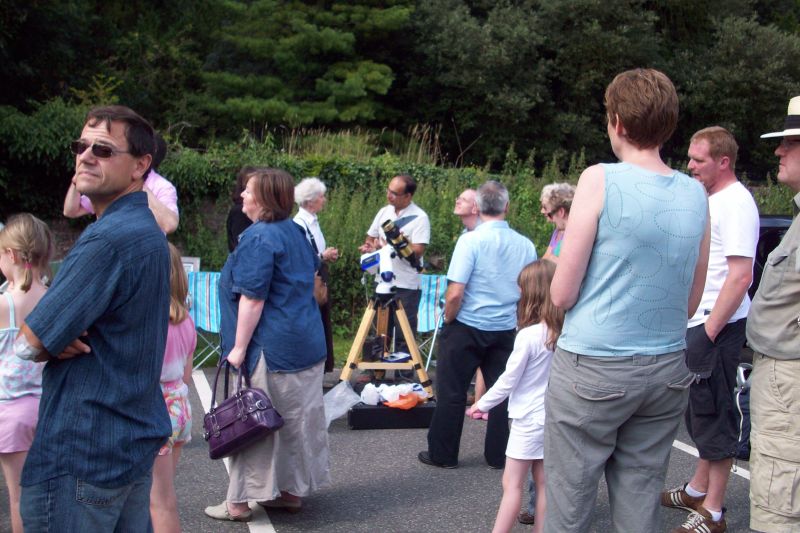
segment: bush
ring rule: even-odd
[[[545,250],[552,228],[539,213],[539,197],[542,186],[552,180],[576,179],[578,170],[571,168],[565,175],[557,170],[557,161],[549,166],[548,179],[535,176],[531,169],[519,163],[515,167],[516,175],[496,175],[477,168],[445,168],[427,164],[406,162],[388,153],[358,161],[329,153],[294,155],[278,150],[269,138],[261,144],[245,138],[241,142],[213,148],[204,153],[181,147],[174,149],[160,169],[177,186],[182,210],[180,228],[174,237],[185,254],[201,257],[203,270],[220,270],[226,258],[226,248],[224,220],[231,205],[230,194],[236,170],[246,164],[276,166],[288,170],[297,180],[310,175],[318,175],[328,186],[328,205],[319,215],[327,244],[339,248],[340,259],[331,266],[331,298],[336,302],[333,319],[337,335],[348,335],[354,331],[363,312],[371,287],[369,278],[362,284],[358,249],[377,211],[386,204],[385,191],[390,177],[402,172],[412,173],[420,183],[414,201],[428,213],[432,223],[431,240],[425,254],[429,271],[444,273],[461,229],[460,220],[452,214],[455,198],[466,187],[476,187],[488,179],[498,179],[509,188],[511,199],[509,222],[513,227],[533,240],[540,254]]]
[[[792,215],[792,199],[796,193],[787,186],[776,183],[768,173],[765,183],[746,183],[753,194],[759,209],[760,214],[779,215]]]
[[[4,199],[0,204],[0,215],[4,218],[12,213],[24,210],[42,214],[60,213],[64,197],[74,170],[74,160],[68,148],[70,142],[79,136],[86,111],[86,107],[70,105],[58,98],[42,104],[34,104],[34,111],[28,116],[9,106],[0,106],[0,186],[0,195]]]
[[[339,248],[340,260],[332,265],[331,297],[335,303],[333,319],[337,335],[346,336],[354,331],[365,306],[369,283],[362,285],[358,249],[377,210],[386,203],[385,192],[389,178],[399,173],[411,173],[420,183],[414,200],[431,218],[431,239],[425,255],[431,272],[444,273],[461,229],[460,220],[452,214],[455,197],[466,187],[476,187],[488,179],[500,180],[509,188],[511,203],[508,218],[511,227],[532,239],[541,255],[546,248],[553,227],[539,214],[539,198],[542,186],[555,181],[575,182],[586,164],[583,153],[552,157],[538,176],[534,169],[535,151],[522,162],[510,146],[500,175],[476,167],[454,168],[424,162],[436,159],[419,154],[436,152],[432,148],[402,149],[402,157],[369,146],[378,138],[361,132],[328,136],[314,131],[315,138],[305,142],[294,137],[279,143],[270,135],[259,141],[244,133],[238,142],[211,145],[205,152],[187,148],[174,141],[159,171],[175,184],[180,199],[181,223],[172,240],[177,241],[185,255],[200,256],[203,270],[220,270],[227,257],[225,218],[231,204],[230,195],[236,172],[244,165],[276,166],[288,170],[297,180],[314,174],[328,185],[329,204],[319,217],[328,244]],[[4,200],[0,206],[0,216],[27,210],[45,219],[58,220],[73,162],[67,146],[80,130],[86,109],[57,99],[37,106],[29,116],[7,107],[0,107],[0,187]],[[761,213],[790,214],[792,191],[768,178],[765,184],[750,184]],[[80,227],[84,221],[79,221],[72,227]],[[340,155],[337,145],[347,156]]]

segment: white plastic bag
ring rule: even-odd
[[[373,383],[367,383],[362,390],[360,399],[364,404],[376,406],[381,401],[380,394],[378,390]]]
[[[381,384],[377,389],[377,391],[380,395],[380,401],[385,402],[393,402],[398,400],[401,395],[406,395],[412,393],[416,394],[423,399],[427,398],[428,394],[419,383],[406,383],[395,385]]]
[[[327,427],[329,427],[331,422],[347,413],[350,408],[361,401],[359,395],[354,392],[351,385],[348,381],[341,381],[323,396],[325,415]]]
[[[413,383],[412,386],[412,392],[413,392],[418,395],[421,399],[427,399],[429,395],[428,394],[420,383]]]

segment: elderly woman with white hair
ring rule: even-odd
[[[326,185],[316,177],[310,177],[302,180],[295,188],[295,200],[299,208],[294,220],[303,230],[313,250],[322,260],[320,269],[318,273],[327,285],[329,281],[329,271],[326,263],[334,262],[338,259],[339,251],[333,247],[326,247],[326,242],[320,227],[317,215],[324,207],[326,203]],[[334,363],[333,352],[332,330],[330,313],[331,309],[330,291],[326,302],[320,306],[320,314],[322,318],[327,348],[327,356],[324,368],[326,372],[332,372]]]

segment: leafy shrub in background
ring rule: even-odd
[[[753,194],[761,214],[777,214],[792,215],[792,199],[796,193],[787,186],[776,183],[768,173],[766,183],[746,183]]]
[[[460,220],[452,214],[455,197],[466,187],[476,187],[488,179],[501,180],[510,190],[511,202],[508,219],[512,227],[533,240],[540,255],[545,250],[552,228],[539,213],[539,198],[542,185],[556,181],[575,181],[586,164],[584,153],[552,157],[539,174],[533,169],[534,151],[522,162],[510,146],[499,175],[476,167],[455,168],[436,165],[436,149],[411,141],[395,155],[375,146],[377,136],[362,132],[327,134],[317,131],[308,139],[297,139],[291,143],[268,136],[259,141],[244,133],[237,142],[215,143],[204,151],[187,148],[170,138],[170,152],[160,169],[177,187],[182,219],[178,230],[170,239],[178,243],[185,255],[200,256],[203,270],[219,270],[227,257],[225,219],[232,202],[230,196],[236,172],[244,165],[276,166],[288,170],[298,181],[305,176],[318,176],[329,187],[329,203],[319,218],[328,243],[340,250],[340,260],[332,266],[331,296],[335,302],[334,321],[338,335],[352,334],[363,312],[370,285],[362,285],[358,249],[377,210],[386,203],[385,192],[390,177],[402,172],[410,173],[420,182],[414,201],[428,213],[432,224],[431,241],[425,254],[431,272],[444,272],[461,229]],[[81,127],[86,109],[57,99],[38,106],[28,116],[8,107],[0,107],[0,212],[3,217],[16,211],[30,211],[48,220],[60,220],[64,191],[74,163],[67,147]],[[768,179],[766,184],[751,187],[762,213],[777,214],[790,213],[791,190]]]
[[[64,195],[74,170],[74,160],[68,149],[69,143],[76,138],[80,131],[86,111],[85,107],[68,104],[59,97],[42,104],[33,104],[33,112],[25,114],[12,107],[0,105],[0,198],[0,215],[4,218],[14,212],[25,210],[42,214],[60,213]]]
[[[204,152],[176,146],[161,166],[161,172],[174,183],[180,195],[181,224],[174,237],[185,255],[200,256],[203,270],[219,270],[227,257],[224,221],[231,204],[230,194],[236,172],[243,165],[277,166],[290,172],[298,181],[307,176],[317,175],[328,187],[328,205],[319,215],[327,243],[340,249],[340,259],[331,266],[331,295],[335,302],[334,321],[340,332],[348,332],[356,326],[364,307],[369,285],[362,285],[358,249],[376,212],[386,203],[385,192],[389,178],[401,172],[411,173],[420,183],[414,201],[428,213],[432,224],[431,241],[426,252],[426,261],[432,271],[444,272],[461,228],[460,220],[452,213],[456,196],[466,187],[476,187],[488,179],[496,179],[508,185],[512,199],[509,220],[512,226],[533,239],[541,253],[545,248],[552,228],[539,213],[539,196],[541,188],[547,181],[515,162],[517,175],[496,175],[477,168],[446,168],[416,161],[410,162],[388,153],[356,160],[335,155],[326,147],[323,154],[307,153],[297,155],[278,148],[270,137],[260,143],[245,135],[240,142],[215,146]],[[552,168],[547,179],[566,179]],[[573,182],[578,175],[571,170]]]

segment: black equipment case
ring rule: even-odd
[[[428,428],[436,405],[435,401],[430,401],[420,404],[409,410],[390,408],[380,404],[376,406],[369,405],[362,403],[357,404],[349,410],[347,419],[349,428],[354,430],[369,429],[395,429]]]

